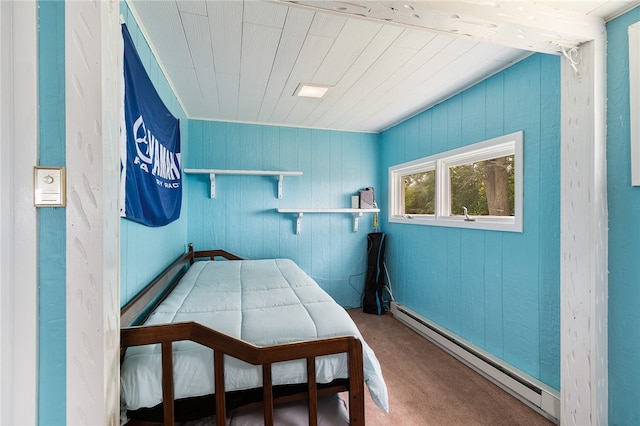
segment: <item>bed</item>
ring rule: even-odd
[[[123,422],[160,421],[166,424],[214,415],[217,426],[227,424],[231,414],[239,410],[260,408],[262,412],[260,422],[267,425],[274,423],[274,405],[303,401],[307,410],[309,424],[318,424],[318,410],[333,401],[329,396],[346,392],[349,425],[364,424],[364,384],[378,407],[388,412],[387,392],[378,361],[344,308],[340,306],[290,259],[246,260],[222,250],[195,251],[189,244],[189,250],[170,265],[121,311],[121,397]]]

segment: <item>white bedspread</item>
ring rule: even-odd
[[[157,324],[173,322],[195,321],[258,346],[337,336],[354,335],[360,338],[363,348],[365,382],[374,401],[383,411],[388,412],[388,396],[378,360],[345,310],[339,305],[291,260],[285,259],[267,260],[219,261],[197,262],[191,266],[179,284],[147,320],[146,324]],[[160,345],[128,348],[121,370],[121,396],[123,408],[133,410],[144,407],[152,407],[162,402]],[[214,393],[213,370],[213,351],[192,342],[174,342],[174,390],[176,399],[210,394]],[[226,356],[225,361],[225,386],[227,391],[248,389],[260,387],[262,383],[260,368]],[[317,383],[328,383],[335,379],[348,378],[348,367],[346,354],[316,358]],[[306,382],[306,361],[298,360],[273,365],[273,385]]]

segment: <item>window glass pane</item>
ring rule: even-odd
[[[404,202],[404,214],[428,214],[433,215],[435,212],[435,169],[430,171],[422,172],[403,176]]]
[[[515,170],[514,155],[502,157],[455,166],[449,168],[451,195],[451,215],[463,215],[465,206],[468,210],[468,214],[472,216],[514,216],[515,208],[515,191],[514,182]]]

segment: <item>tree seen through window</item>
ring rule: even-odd
[[[404,214],[414,215],[421,214],[434,214],[435,210],[435,170],[423,172],[403,176],[404,182]]]
[[[513,216],[515,209],[514,170],[514,155],[502,157],[450,167],[449,171],[451,186],[451,215],[464,215],[464,207],[468,208],[468,214],[472,216]]]

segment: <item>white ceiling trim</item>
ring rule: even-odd
[[[561,52],[560,46],[567,48],[575,47],[604,33],[604,18],[557,7],[552,2],[506,1],[382,1],[276,0],[289,5],[360,17],[393,24],[418,28],[436,32],[499,44],[515,48],[544,53],[557,54]]]

